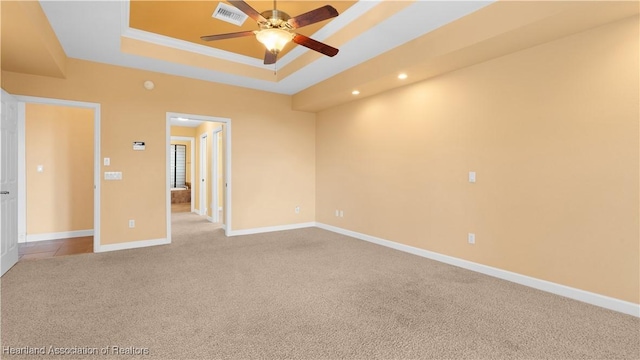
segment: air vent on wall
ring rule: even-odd
[[[220,2],[212,15],[212,17],[235,25],[240,26],[244,23],[248,16],[237,8],[227,4]]]

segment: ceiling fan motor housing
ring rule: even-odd
[[[261,13],[261,15],[268,21],[265,23],[259,22],[261,29],[270,28],[280,28],[286,30],[291,30],[294,28],[287,22],[291,17],[285,12],[276,9],[268,10]]]

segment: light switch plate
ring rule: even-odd
[[[470,171],[468,177],[468,181],[471,183],[475,183],[476,181],[476,172],[472,171]]]
[[[122,180],[122,172],[104,172],[104,180]]]

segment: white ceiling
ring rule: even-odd
[[[246,76],[236,75],[120,52],[120,37],[124,36],[258,67],[265,67],[260,60],[130,28],[128,24],[129,1],[48,1],[44,0],[41,4],[62,46],[69,57],[210,81],[291,95],[418,37],[479,9],[495,1],[417,1],[340,47],[340,53],[333,58],[321,57],[316,61],[278,82],[260,80]],[[367,0],[358,2],[315,34],[313,38],[322,41],[380,3],[382,0]],[[283,67],[309,49],[299,46],[278,60],[278,66]]]

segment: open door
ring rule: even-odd
[[[18,260],[18,235],[17,230],[18,220],[17,215],[18,209],[17,205],[18,181],[18,140],[18,101],[3,90],[1,91],[0,126],[0,154],[1,158],[0,179],[0,189],[1,193],[0,198],[0,235],[1,241],[0,261],[1,275],[4,275]]]
[[[208,215],[207,206],[207,194],[206,189],[208,181],[207,170],[207,134],[205,133],[200,135],[200,170],[199,174],[200,178],[199,195],[199,215],[204,216]]]
[[[211,181],[212,185],[212,202],[211,206],[212,210],[211,217],[214,223],[220,223],[221,221],[220,211],[222,202],[221,195],[224,192],[220,188],[223,182],[223,177],[221,173],[222,162],[221,159],[221,135],[223,128],[221,125],[213,129],[212,135],[212,177]]]

